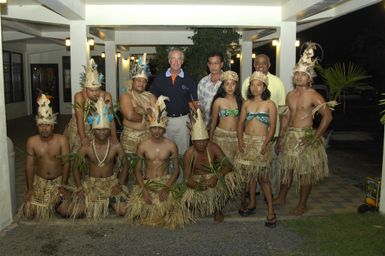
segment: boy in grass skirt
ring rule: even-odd
[[[318,45],[314,43],[308,42],[307,47],[298,63],[294,68],[293,73],[293,82],[295,89],[288,93],[286,100],[288,108],[285,114],[282,118],[282,124],[279,139],[276,144],[276,150],[279,155],[278,162],[281,175],[281,185],[279,195],[274,201],[277,205],[284,203],[289,189],[292,184],[299,190],[299,201],[297,205],[291,212],[294,215],[302,215],[307,209],[307,200],[310,194],[312,186],[329,175],[327,156],[325,150],[322,136],[332,120],[331,110],[328,108],[334,106],[336,102],[326,102],[320,94],[311,87],[313,79],[316,75],[314,71],[314,66],[318,59],[313,57]],[[317,129],[313,129],[313,115],[318,111],[322,117],[320,125]]]
[[[84,213],[86,217],[93,220],[108,216],[110,205],[118,215],[123,216],[126,212],[127,188],[125,185],[128,177],[127,163],[123,149],[120,143],[111,140],[111,128],[110,124],[112,116],[109,112],[109,105],[104,102],[103,98],[100,97],[96,103],[96,111],[87,120],[92,126],[94,137],[89,146],[82,145],[79,150],[78,156],[81,160],[74,167],[74,179],[77,187],[76,192],[76,197],[74,201],[73,212],[74,217],[78,216]],[[81,175],[80,171],[88,171],[88,175],[81,182]],[[114,167],[115,161],[118,166],[120,171],[119,173],[114,173]]]
[[[57,213],[65,217],[69,216],[70,193],[66,190],[69,188],[67,185],[69,173],[69,164],[61,161],[58,156],[68,154],[69,150],[68,140],[64,135],[54,134],[54,124],[56,124],[56,114],[53,114],[50,105],[50,101],[43,93],[38,99],[38,114],[36,118],[37,129],[39,134],[30,137],[27,141],[26,149],[27,153],[26,166],[26,174],[27,190],[24,196],[24,201],[18,213],[18,218],[34,218],[38,220],[46,220],[52,217]]]
[[[240,176],[235,172],[231,171],[232,167],[230,163],[219,146],[215,143],[209,142],[209,136],[205,124],[201,110],[198,108],[192,117],[191,126],[192,124],[191,135],[193,145],[185,153],[183,158],[184,164],[184,175],[187,188],[182,197],[182,201],[192,212],[196,216],[204,216],[214,214],[214,222],[221,222],[225,219],[222,210],[226,203],[240,192],[241,188]]]
[[[134,186],[127,203],[128,210],[126,217],[129,223],[156,226],[161,226],[172,229],[182,227],[192,221],[191,215],[186,207],[180,203],[180,198],[181,192],[179,187],[176,182],[179,175],[178,151],[175,143],[163,136],[167,125],[167,114],[164,100],[168,100],[168,97],[160,96],[148,115],[150,131],[151,137],[138,145],[137,154],[140,160],[136,163],[135,173],[136,179],[138,184]],[[172,161],[173,171],[172,175],[168,174],[169,165],[169,161]],[[142,165],[144,161],[145,167],[144,175],[142,175]]]

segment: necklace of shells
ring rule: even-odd
[[[98,162],[98,167],[103,167],[104,165],[104,163],[108,155],[110,148],[110,139],[108,139],[107,148],[106,152],[102,160],[100,160],[96,151],[95,144],[95,140],[92,140],[92,144],[94,153]]]

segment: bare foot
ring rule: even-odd
[[[224,221],[224,214],[220,211],[218,211],[214,213],[214,222],[216,223],[220,223]]]
[[[297,207],[290,211],[290,214],[295,216],[299,216],[305,213],[307,209],[305,208],[307,207],[301,207],[297,206]]]
[[[273,205],[279,206],[280,205],[284,205],[285,204],[285,200],[284,199],[276,198],[274,199],[273,200]]]

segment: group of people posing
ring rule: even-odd
[[[36,118],[38,134],[29,138],[26,147],[27,155],[26,168],[27,190],[19,215],[30,218],[47,219],[57,213],[65,217],[97,219],[107,217],[111,208],[130,223],[160,226],[171,228],[181,227],[201,216],[214,215],[214,222],[222,222],[224,218],[223,209],[229,201],[238,198],[242,201],[239,214],[248,216],[256,213],[256,189],[258,181],[267,205],[266,227],[275,227],[277,219],[273,204],[284,204],[290,186],[294,184],[299,193],[299,202],[291,214],[300,215],[305,212],[312,185],[318,182],[328,175],[328,165],[322,137],[332,119],[330,105],[311,86],[315,74],[314,69],[316,44],[310,42],[293,71],[294,89],[286,95],[282,83],[279,78],[269,73],[270,61],[267,55],[257,55],[254,62],[255,71],[240,87],[238,75],[232,71],[222,71],[223,57],[221,53],[214,52],[208,56],[209,75],[201,79],[198,85],[182,68],[184,53],[179,49],[172,49],[168,55],[170,67],[166,72],[157,76],[150,87],[150,91],[146,91],[149,73],[144,56],[132,70],[126,93],[121,96],[119,103],[123,121],[123,130],[118,140],[113,112],[111,94],[100,89],[102,82],[95,63],[91,58],[81,78],[83,90],[74,95],[75,114],[69,122],[63,135],[55,134],[56,114],[52,113],[49,97],[43,94],[38,99],[38,114]],[[313,116],[318,113],[322,116],[320,125],[313,129]],[[136,181],[128,188],[128,173],[133,173]]]

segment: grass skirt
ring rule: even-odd
[[[73,217],[78,216],[80,209],[85,209],[85,214],[87,218],[94,220],[107,217],[109,212],[110,199],[114,198],[114,200],[119,208],[119,202],[126,202],[127,200],[128,191],[126,186],[121,186],[122,190],[120,194],[116,195],[112,195],[111,191],[113,187],[119,183],[119,182],[115,174],[111,176],[104,178],[86,177],[82,184],[84,191],[85,196],[85,200],[82,200],[74,196],[74,200],[72,208],[73,210]]]
[[[128,211],[126,216],[127,220],[130,224],[139,224],[153,226],[161,226],[172,229],[178,228],[190,223],[193,221],[191,214],[185,206],[181,204],[180,200],[174,198],[170,191],[166,200],[161,202],[159,199],[158,191],[164,188],[162,185],[166,184],[170,177],[170,175],[165,176],[150,180],[145,180],[145,185],[153,182],[159,184],[158,188],[154,188],[148,189],[152,199],[152,204],[147,204],[144,200],[142,194],[142,190],[138,185],[133,186],[132,192],[130,194],[127,204]]]
[[[78,131],[75,114],[71,118],[64,131],[63,134],[68,138],[70,147],[70,152],[77,152],[79,149],[81,145],[80,137],[78,133]],[[84,123],[85,135],[93,139],[93,135],[91,127],[87,122]]]
[[[309,128],[297,128],[289,127],[282,142],[281,151],[278,157],[278,164],[282,183],[287,183],[292,172],[293,174],[293,183],[296,187],[298,191],[301,184],[315,184],[325,177],[327,177],[329,172],[327,156],[322,139],[318,139],[311,145],[305,148],[299,144],[309,131]]]
[[[62,179],[62,175],[52,180],[48,180],[35,175],[33,185],[33,194],[30,201],[23,203],[20,208],[18,214],[18,218],[27,218],[31,216],[38,220],[47,220],[55,216],[55,207],[60,199],[58,194],[59,190],[58,190],[61,185]]]
[[[272,153],[271,142],[268,146],[264,155],[260,154],[261,148],[265,140],[265,136],[256,136],[245,134],[244,133],[243,138],[245,144],[245,148],[243,153],[239,151],[238,152],[235,157],[234,164],[235,169],[239,171],[243,181],[246,182],[250,181],[252,179],[258,179],[260,176],[265,178],[269,176],[271,172],[272,157]]]
[[[236,154],[238,150],[238,144],[237,135],[236,131],[230,131],[217,127],[216,127],[214,132],[213,141],[215,143],[220,146],[220,147],[228,158],[229,158],[232,163]]]
[[[210,215],[217,211],[222,210],[228,201],[233,198],[237,196],[241,193],[242,187],[242,183],[239,175],[236,171],[232,171],[227,173],[224,178],[218,180],[217,186],[213,188],[207,188],[207,190],[202,191],[194,189],[188,187],[182,197],[182,203],[188,207],[191,211],[195,217],[205,216]],[[215,174],[206,174],[204,175],[198,175],[192,176],[193,180],[199,183],[205,183]]]
[[[136,130],[128,127],[124,127],[120,138],[120,142],[122,145],[125,152],[126,153],[136,153],[137,145],[142,141],[151,137],[148,129],[147,128],[143,130]]]

